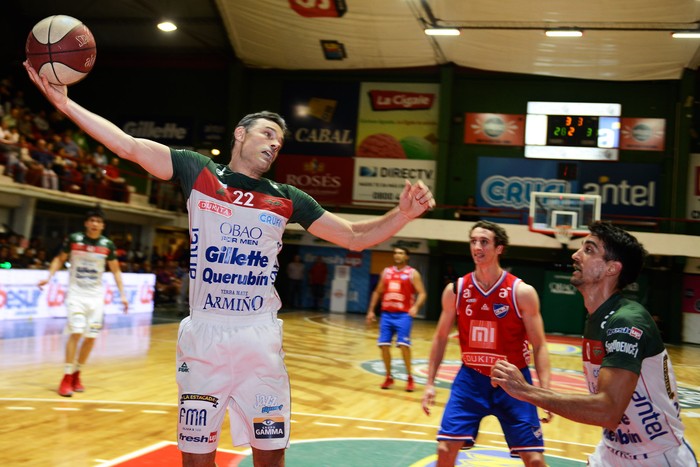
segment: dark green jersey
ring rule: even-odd
[[[583,361],[585,375],[590,393],[598,393],[598,376],[601,368],[605,367],[626,369],[639,375],[637,385],[623,417],[615,431],[604,429],[604,443],[609,448],[626,459],[640,459],[679,446],[683,437],[684,427],[680,419],[680,406],[678,401],[676,380],[670,360],[657,327],[651,316],[641,304],[627,299],[616,293],[588,317],[585,327],[583,345]]]

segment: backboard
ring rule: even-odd
[[[531,194],[528,224],[530,231],[553,235],[555,236],[564,229],[568,230],[571,236],[581,237],[589,234],[588,226],[592,221],[600,220],[601,212],[601,199],[600,195],[565,193],[543,192],[532,192]]]

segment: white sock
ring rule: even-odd
[[[65,374],[72,374],[74,371],[74,364],[65,364],[64,371]]]

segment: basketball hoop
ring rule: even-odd
[[[554,232],[555,238],[561,243],[564,248],[567,248],[570,241],[573,235],[572,226],[568,225],[559,225],[555,227]]]

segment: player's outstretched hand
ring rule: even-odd
[[[493,387],[501,386],[509,395],[516,398],[527,391],[529,385],[525,380],[519,369],[514,365],[504,360],[500,360],[491,368],[491,383]]]
[[[422,405],[423,411],[427,414],[425,415],[430,415],[432,406],[434,406],[436,393],[433,385],[426,384],[422,400]]]
[[[45,77],[40,76],[36,70],[31,65],[27,59],[23,64],[31,80],[54,106],[59,107],[68,101],[67,92],[67,86],[49,83]]]
[[[128,313],[129,304],[127,299],[125,298],[127,297],[122,297],[121,300],[121,302],[123,306],[123,313],[126,314]]]
[[[412,185],[409,180],[405,180],[405,185],[399,200],[399,208],[403,214],[412,219],[418,217],[428,210],[432,209],[435,205],[435,201],[432,193],[428,187],[420,180]]]

